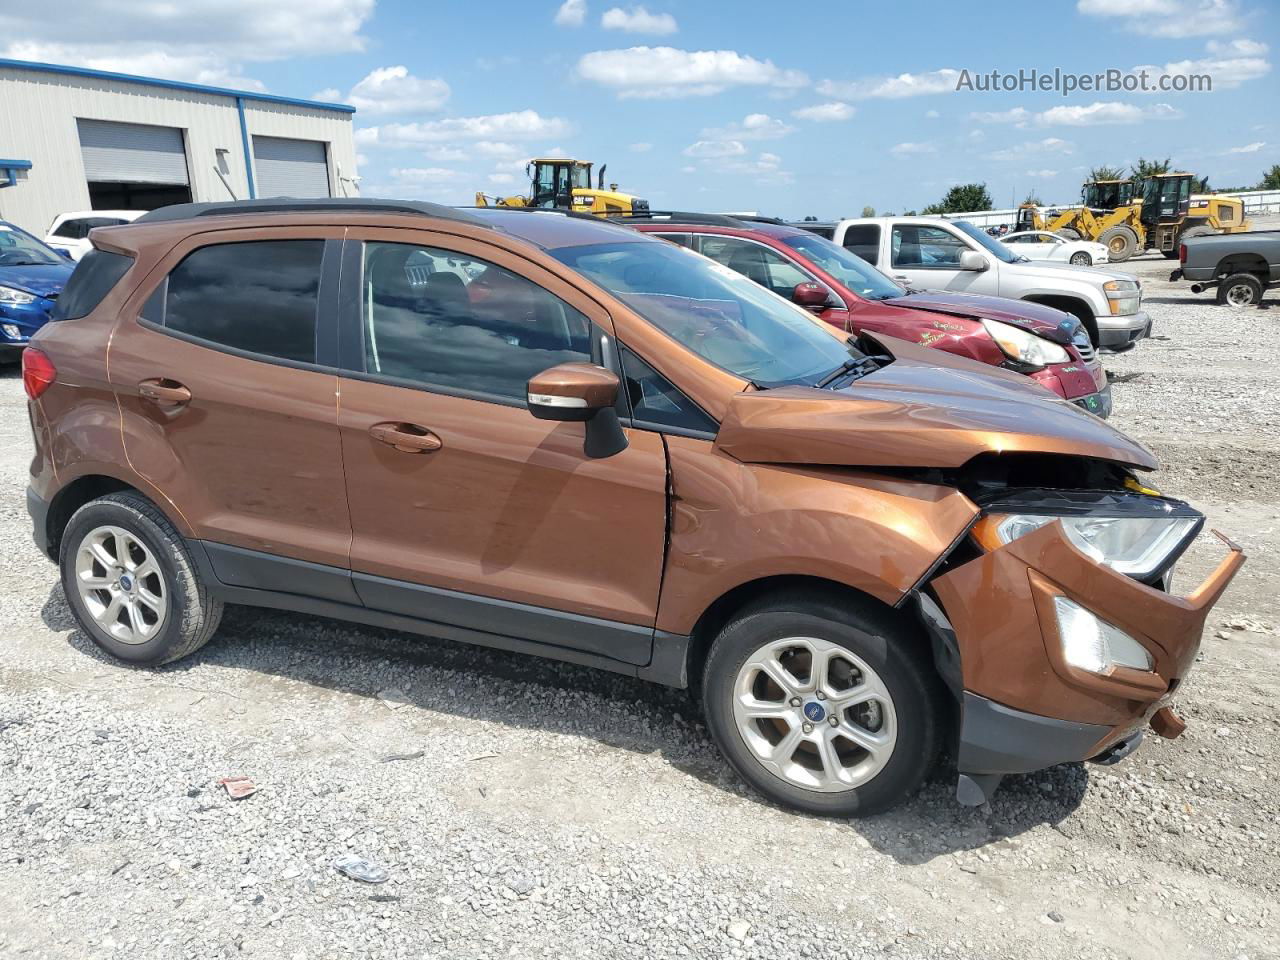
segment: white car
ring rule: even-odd
[[[132,222],[148,211],[139,210],[94,210],[67,213],[57,216],[51,225],[44,241],[49,246],[68,253],[73,260],[78,261],[91,247],[88,237],[89,230],[99,227],[114,226]]]
[[[1009,234],[999,238],[1003,243],[1013,246],[1017,253],[1034,261],[1050,261],[1068,263],[1079,266],[1088,266],[1109,263],[1109,250],[1104,244],[1081,240],[1070,240],[1049,231],[1022,231]]]

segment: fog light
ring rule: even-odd
[[[0,328],[6,337],[13,340],[17,340],[22,339],[22,334],[18,326],[8,323],[0,324]]]
[[[1103,675],[1109,674],[1117,665],[1144,671],[1152,671],[1154,664],[1150,653],[1133,638],[1113,625],[1100,619],[1067,597],[1055,596],[1054,603],[1065,660],[1074,667]]]

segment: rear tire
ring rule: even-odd
[[[1123,262],[1132,257],[1137,250],[1138,244],[1137,234],[1130,227],[1123,225],[1116,225],[1102,232],[1097,241],[1108,247],[1110,263]]]
[[[76,622],[97,646],[116,658],[130,663],[156,665],[175,661],[198,650],[212,637],[221,619],[224,605],[205,588],[182,537],[154,505],[139,494],[121,491],[87,503],[73,514],[61,536],[59,560],[63,589]]]
[[[1217,287],[1216,300],[1218,304],[1238,308],[1258,305],[1262,299],[1264,288],[1263,284],[1255,275],[1247,273],[1237,273],[1224,278]]]
[[[866,602],[849,602],[818,591],[797,591],[771,597],[750,606],[724,627],[710,649],[703,674],[702,699],[709,730],[729,762],[752,787],[779,805],[824,816],[845,817],[870,815],[893,807],[917,790],[936,759],[940,735],[939,682],[926,648],[892,614]]]

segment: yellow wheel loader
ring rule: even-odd
[[[604,178],[607,165],[601,165],[596,186],[592,185],[592,163],[562,158],[535,158],[526,165],[526,174],[530,180],[530,190],[528,196],[491,197],[477,191],[475,202],[477,207],[495,206],[530,207],[568,210],[605,216],[622,213],[649,211],[648,201],[617,190],[617,184],[610,184],[606,190]]]

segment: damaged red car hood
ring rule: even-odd
[[[898,306],[976,319],[992,319],[1015,326],[1042,337],[1063,344],[1070,343],[1079,321],[1071,315],[1052,307],[1031,302],[975,294],[928,291],[913,293],[886,301]]]
[[[822,465],[956,468],[981,453],[1035,452],[1101,459],[1143,469],[1155,469],[1159,464],[1148,448],[1022,376],[893,338],[876,336],[895,361],[839,390],[795,386],[740,393],[731,399],[715,443],[719,449],[741,461]]]

